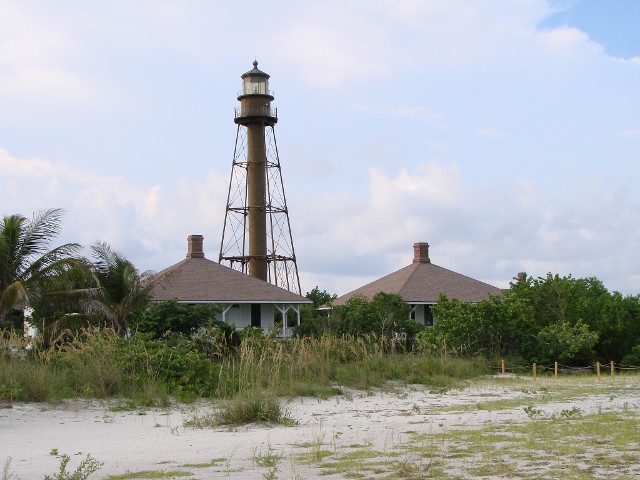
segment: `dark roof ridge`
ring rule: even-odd
[[[371,299],[379,292],[395,293],[401,296],[405,302],[430,303],[436,303],[442,292],[450,298],[454,298],[467,302],[477,302],[487,298],[489,294],[494,295],[501,295],[503,290],[489,284],[429,262],[415,262],[402,268],[338,297],[332,304],[337,305],[343,305],[352,297],[356,295]]]
[[[174,298],[185,301],[201,302],[254,303],[313,303],[309,299],[284,288],[245,274],[241,272],[204,257],[188,257],[158,273],[153,277],[157,280],[151,296],[156,300],[166,300]]]
[[[405,280],[402,282],[400,290],[409,283],[410,280],[413,276],[419,264],[417,263],[412,263],[401,268],[395,271],[383,276],[364,285],[356,289],[346,293],[346,295],[357,290],[363,289],[375,283],[382,282],[392,277],[396,276],[405,270],[409,271]]]
[[[468,279],[472,281],[481,283],[493,288],[498,288],[486,282],[480,280],[474,279],[475,278],[469,276],[452,270],[432,263],[416,263],[416,265],[429,265],[433,266],[451,273],[452,274],[467,278]],[[412,275],[412,277],[415,273],[415,270]]]

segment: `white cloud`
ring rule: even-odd
[[[41,178],[50,176],[53,172],[53,167],[51,163],[41,159],[19,159],[12,156],[4,149],[0,149],[0,169],[4,175],[10,175],[18,177],[31,178],[29,177]]]
[[[562,27],[537,32],[535,36],[535,44],[536,50],[531,51],[532,55],[541,55],[535,62],[543,61],[548,67],[553,66],[559,73],[571,69],[578,69],[579,72],[587,68],[592,68],[595,62],[601,60],[616,61],[616,59],[607,55],[602,45],[591,40],[588,34],[576,28],[568,27]]]
[[[628,198],[623,190],[602,183],[569,197],[549,196],[531,182],[517,182],[505,190],[497,190],[463,181],[457,166],[430,161],[411,171],[402,169],[392,177],[377,169],[369,169],[369,197],[347,202],[339,202],[340,208],[330,208],[330,198],[315,198],[313,202],[328,207],[312,219],[324,227],[310,235],[307,230],[301,237],[303,255],[298,257],[309,289],[318,284],[329,291],[342,294],[412,262],[412,243],[425,240],[431,244],[431,261],[441,266],[506,288],[518,271],[527,271],[530,275],[543,276],[548,272],[578,276],[598,276],[609,288],[628,293],[636,292],[640,285],[632,278],[640,266],[634,251],[640,246],[640,208]],[[597,198],[591,193],[594,187],[600,192]]]
[[[155,217],[158,212],[158,204],[161,193],[161,189],[159,185],[154,185],[150,190],[147,196],[144,201],[144,205],[142,209],[143,212],[148,219]]]
[[[34,211],[61,206],[68,214],[63,232],[64,240],[89,245],[98,240],[107,241],[133,261],[141,262],[140,268],[165,268],[180,259],[189,234],[200,233],[207,235],[209,258],[215,258],[224,209],[226,179],[215,170],[210,170],[204,178],[179,178],[165,188],[132,183],[123,178],[95,175],[63,164],[41,159],[19,159],[0,148],[0,189],[4,192],[13,190],[14,194],[4,198],[2,214],[20,213],[28,216]]]

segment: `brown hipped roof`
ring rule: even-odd
[[[186,259],[158,273],[154,277],[156,284],[152,291],[152,300],[159,301],[177,299],[183,302],[240,303],[280,303],[294,304],[313,303],[309,299],[261,280],[242,273],[205,258],[202,249],[202,235],[190,235],[188,239],[188,253]]]
[[[414,259],[413,263],[397,271],[383,277],[353,291],[339,297],[333,301],[333,305],[343,305],[353,296],[358,295],[370,299],[377,293],[382,292],[398,294],[408,303],[436,303],[441,293],[452,299],[457,299],[464,302],[478,302],[486,299],[491,295],[502,295],[501,289],[433,264],[429,260],[427,243],[415,243],[414,248]]]

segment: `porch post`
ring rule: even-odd
[[[226,318],[226,314],[232,307],[232,305],[228,305],[229,306],[225,306],[227,307],[223,309],[222,316],[223,323],[227,324]]]

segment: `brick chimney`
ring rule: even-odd
[[[526,283],[527,277],[527,276],[526,272],[518,272],[517,277],[518,284],[519,283]]]
[[[414,256],[413,263],[430,263],[429,254],[429,247],[428,243],[424,242],[414,243]]]
[[[188,243],[188,247],[187,258],[204,258],[203,245],[203,235],[189,235],[187,238]]]

